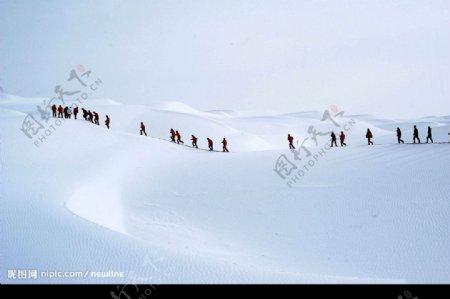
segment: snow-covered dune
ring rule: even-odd
[[[342,123],[354,122],[346,133],[348,147],[326,150],[319,156],[318,151],[330,137],[320,137],[318,148],[310,139],[306,143],[313,156],[297,161],[287,148],[286,133],[292,133],[301,143],[311,125],[319,130],[344,130],[321,120],[322,113],[311,112],[276,115],[251,116],[235,111],[205,112],[174,102],[156,107],[125,105],[107,99],[89,100],[81,106],[100,112],[101,127],[82,120],[64,120],[37,146],[20,131],[24,117],[30,112],[39,120],[39,114],[33,110],[42,99],[29,99],[7,96],[0,101],[0,137],[2,248],[1,282],[16,283],[4,276],[8,269],[26,269],[78,271],[124,271],[124,278],[41,278],[25,282],[73,283],[134,282],[161,283],[376,283],[384,282],[445,283],[450,282],[450,239],[450,180],[448,175],[450,144],[397,145],[394,131],[398,125],[404,129],[405,140],[409,140],[413,123],[418,125],[422,135],[428,125],[433,126],[435,142],[449,140],[450,118],[445,116],[403,121],[382,120],[371,116],[350,116],[338,120]],[[206,136],[214,139],[216,149],[220,149],[220,139],[227,137],[231,153],[209,152],[167,142],[170,128],[179,129],[187,145],[191,133],[199,137],[199,147],[206,148]],[[297,178],[282,179],[273,169],[281,154],[296,165]],[[374,134],[375,147],[365,146],[365,131],[369,127]],[[141,120],[147,125],[148,137],[138,135]],[[111,129],[107,130],[103,124],[105,113],[111,117]]]

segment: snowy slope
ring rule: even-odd
[[[24,283],[5,277],[8,269],[27,269],[75,271],[124,271],[125,278],[41,278],[25,282],[73,283],[139,282],[160,283],[376,283],[384,282],[449,283],[450,182],[448,174],[450,144],[397,145],[394,133],[396,126],[402,126],[405,140],[410,139],[412,125],[417,124],[422,135],[427,125],[433,125],[435,141],[449,141],[450,117],[430,117],[418,120],[383,120],[370,116],[350,116],[356,123],[346,134],[348,147],[328,150],[305,175],[290,186],[272,170],[281,153],[301,167],[309,160],[295,161],[287,148],[286,136],[289,131],[300,140],[306,137],[308,126],[338,131],[331,123],[320,122],[321,111],[272,116],[253,116],[231,111],[202,112],[181,103],[171,103],[156,107],[125,105],[106,99],[92,99],[83,106],[99,112],[103,123],[105,113],[111,117],[111,130],[80,120],[65,120],[37,148],[20,130],[23,119],[42,100],[7,96],[0,101],[1,222],[1,283]],[[160,139],[167,139],[171,127],[180,131],[187,144],[191,133],[199,137],[199,147],[206,148],[205,137],[213,137],[217,150],[223,137],[229,140],[230,154],[209,152],[176,145]],[[376,146],[365,147],[365,129],[372,129]],[[146,122],[149,137],[137,135],[140,120]],[[308,148],[315,152],[315,145],[308,140]],[[329,138],[323,137],[321,144]]]

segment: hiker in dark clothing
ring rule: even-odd
[[[108,129],[111,127],[109,127],[110,123],[110,119],[108,115],[106,115],[106,117],[105,124]]]
[[[210,151],[213,151],[213,141],[209,138],[207,138],[208,143],[208,147]]]
[[[229,152],[227,148],[227,141],[224,137],[222,142],[223,146],[223,152]]]
[[[331,147],[333,147],[333,143],[337,148],[336,136],[334,132],[331,132]]]
[[[288,135],[287,139],[289,142],[289,148],[291,149],[295,149],[294,145],[293,144],[294,137],[289,134]]]
[[[176,134],[175,132],[172,127],[170,131],[171,137],[171,142],[174,142],[175,144],[176,140],[175,142]]]
[[[344,142],[345,140],[345,135],[342,130],[341,133],[339,137],[340,137],[340,141],[341,147],[344,146],[346,146],[346,143]]]
[[[77,119],[77,115],[79,111],[79,109],[77,105],[73,110],[74,118]]]
[[[53,104],[51,108],[52,109],[53,117],[57,117],[57,113],[55,112],[57,112],[57,108],[55,104]]]
[[[368,145],[373,145],[373,142],[371,140],[373,137],[373,135],[369,128],[367,130],[366,137],[368,140]]]
[[[421,143],[420,140],[418,130],[415,124],[414,126],[413,137],[413,141],[414,145],[416,143],[416,139],[417,139],[419,144]]]
[[[98,113],[94,111],[93,113],[94,115],[94,123],[98,125],[99,125],[99,114]]]
[[[180,144],[180,143],[183,144],[185,143],[181,140],[181,136],[179,132],[178,131],[177,129],[176,131],[177,143]]]
[[[147,134],[145,130],[145,126],[143,122],[141,122],[140,127],[140,135],[146,134],[144,135],[147,136]]]
[[[432,144],[433,142],[434,144],[432,137],[432,130],[430,126],[428,126],[427,136],[427,140],[426,142],[427,144],[429,139],[430,139]]]
[[[191,141],[192,139],[192,146],[196,148],[198,148],[197,143],[198,138],[193,135],[190,136],[192,136]]]
[[[87,114],[88,116],[88,120],[93,123],[93,115],[91,111],[89,109]]]
[[[67,120],[68,116],[68,107],[66,106],[63,111],[64,111],[64,118],[66,118]]]
[[[83,108],[82,107],[83,117],[85,120],[88,120],[88,114],[87,110],[86,110]]]
[[[396,131],[397,133],[398,144],[403,143],[405,142],[401,139],[402,133],[399,127],[398,126]]]

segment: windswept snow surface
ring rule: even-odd
[[[417,124],[424,141],[427,124],[433,127],[434,141],[448,142],[450,127],[450,117],[446,116],[409,120],[384,120],[362,115],[335,119],[342,125],[354,121],[346,133],[348,147],[320,151],[330,136],[318,137],[319,147],[309,138],[305,143],[312,155],[297,161],[287,147],[287,133],[291,133],[301,144],[311,125],[320,131],[341,131],[329,121],[321,121],[322,111],[279,115],[253,116],[228,110],[204,112],[176,102],[154,107],[126,105],[107,99],[88,99],[82,106],[101,113],[100,127],[83,120],[64,120],[43,139],[35,144],[20,129],[28,112],[45,125],[36,108],[43,100],[3,95],[0,102],[1,228],[1,283],[338,283],[450,283],[450,185],[449,170],[450,144],[397,145],[394,131],[398,125],[402,128],[405,141],[410,142],[413,123]],[[223,137],[228,138],[230,153],[210,152],[168,142],[170,127],[179,130],[187,146],[192,133],[199,137],[199,146],[206,149],[206,137],[212,138],[218,151]],[[274,170],[275,162],[283,154],[298,167],[293,174],[304,168],[305,173],[302,177],[282,179]],[[38,279],[8,279],[8,269],[38,269]],[[84,276],[47,278],[40,273],[47,271],[80,271]],[[111,271],[123,272],[123,277],[93,277],[92,273]],[[371,128],[376,146],[368,147],[364,136],[367,128]],[[148,137],[138,135],[140,121],[146,124]],[[103,126],[106,113],[111,117],[111,130]]]

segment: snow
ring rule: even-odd
[[[386,120],[366,115],[344,117],[339,123],[356,122],[346,133],[348,147],[327,150],[306,173],[290,186],[273,171],[277,158],[283,154],[301,168],[310,160],[295,161],[287,146],[287,132],[302,142],[311,124],[319,130],[341,131],[330,122],[321,122],[322,112],[314,111],[277,115],[250,116],[242,112],[229,110],[204,112],[180,103],[172,102],[155,107],[125,104],[108,99],[89,99],[80,106],[100,112],[100,127],[83,120],[64,120],[37,147],[20,130],[24,118],[30,111],[39,120],[36,106],[44,100],[5,95],[0,104],[1,219],[2,223],[0,281],[4,283],[272,283],[448,283],[450,279],[450,238],[450,180],[448,175],[450,144],[396,145],[395,128],[401,126],[405,141],[410,142],[413,124],[417,124],[423,141],[428,124],[432,126],[435,142],[449,142],[450,116],[435,116],[414,120]],[[8,269],[37,269],[41,271],[124,271],[124,278],[40,278],[36,280],[12,280],[5,277]],[[199,147],[206,149],[206,137],[212,138],[218,150],[223,137],[228,138],[230,153],[202,151],[166,142],[171,127],[180,130],[186,145],[192,133],[199,137]],[[373,131],[375,146],[368,147],[364,137],[367,127]],[[148,137],[138,135],[141,120],[147,125]],[[103,125],[105,113],[111,117],[111,129],[107,130]],[[309,139],[305,144],[315,155],[318,150]],[[321,144],[329,141],[327,136],[319,138]]]

